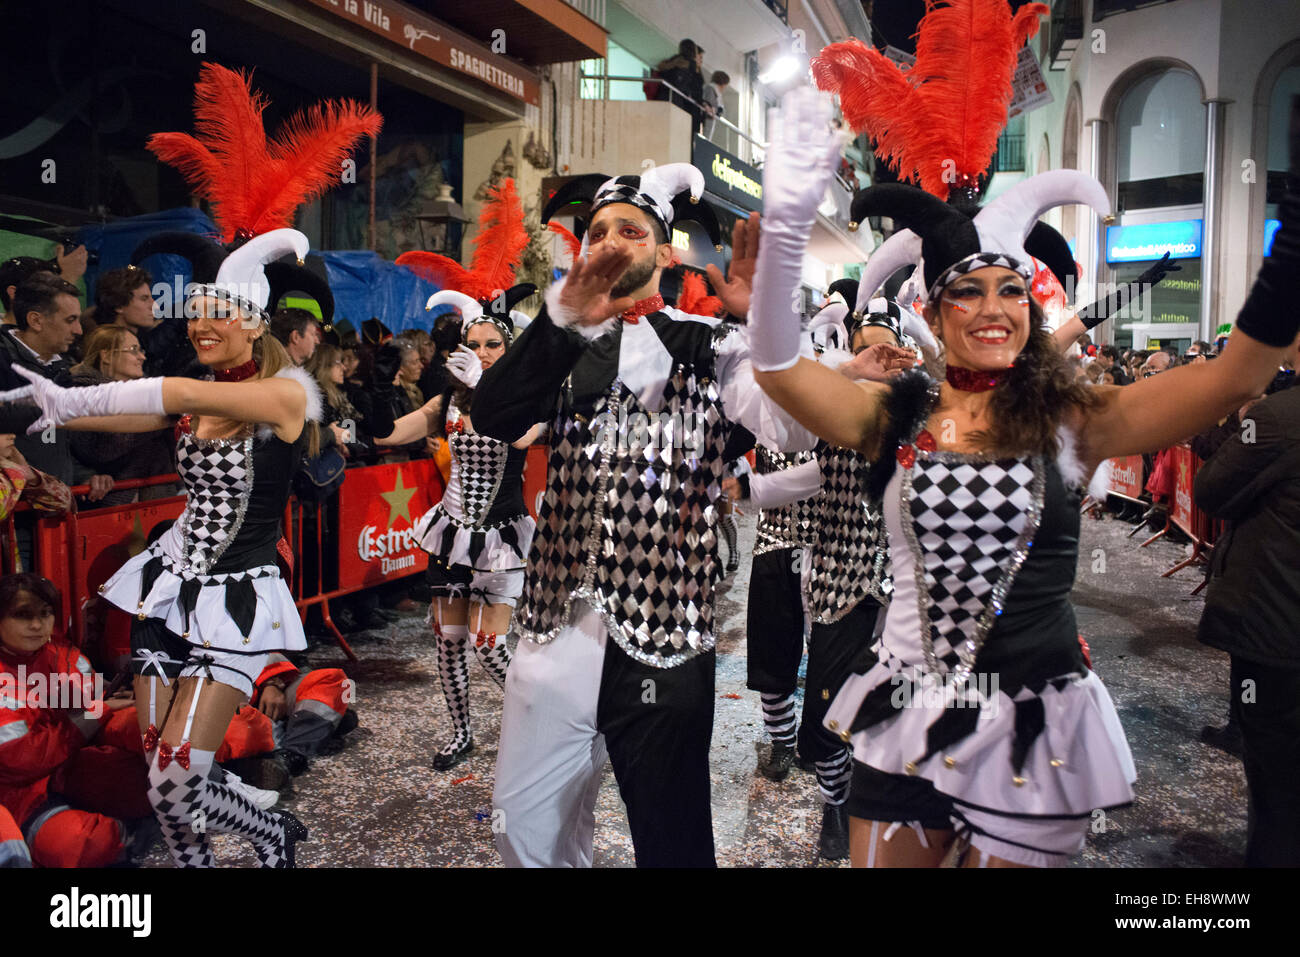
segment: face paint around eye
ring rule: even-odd
[[[945,296],[944,300],[949,306],[958,311],[965,313],[969,313],[971,310],[969,306],[949,296]]]

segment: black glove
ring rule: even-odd
[[[377,387],[386,386],[391,388],[401,365],[401,351],[398,346],[391,343],[385,343],[376,350],[373,361],[372,385]]]
[[[1141,287],[1149,284],[1153,286],[1161,281],[1168,272],[1181,271],[1182,266],[1174,264],[1170,261],[1171,253],[1167,251],[1162,258],[1137,277],[1136,283]]]

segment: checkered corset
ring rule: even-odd
[[[453,517],[464,525],[481,527],[495,500],[505,472],[510,445],[480,433],[452,432],[449,440],[451,451],[451,472],[449,484],[459,485],[461,514]]]
[[[180,531],[183,560],[182,577],[206,575],[218,562],[240,531],[254,484],[253,434],[227,439],[203,439],[184,431],[177,441],[177,471],[187,487],[187,505],[177,523]]]
[[[718,497],[725,464],[721,456],[731,427],[723,417],[715,383],[681,366],[667,382],[661,411],[650,416],[651,423],[674,415],[695,423],[702,444],[657,442],[642,447],[628,440],[627,431],[610,425],[647,410],[617,379],[589,421],[562,408],[555,425],[547,490],[542,503],[524,603],[516,623],[519,633],[538,643],[550,642],[570,620],[574,598],[586,601],[600,614],[615,641],[630,656],[653,667],[670,668],[713,648],[711,591],[720,574],[713,502]]]
[[[972,673],[977,655],[1003,608],[1008,593],[1037,533],[1043,509],[1046,463],[1042,456],[996,459],[978,455],[917,451],[915,461],[902,475],[903,531],[913,558],[921,620],[930,626],[921,639],[926,669],[931,672],[952,670],[959,676]]]
[[[812,563],[807,595],[809,612],[814,622],[827,625],[837,621],[868,597],[886,604],[891,590],[887,539],[880,509],[866,501],[864,490],[869,462],[860,453],[823,446],[818,451],[822,477],[822,494],[816,498],[815,537],[812,546]]]
[[[815,535],[815,524],[818,508],[810,498],[777,507],[760,509],[753,552],[755,556],[777,550],[811,545]],[[770,474],[810,462],[816,456],[813,451],[790,453],[775,452],[762,445],[756,445],[755,454],[758,474]]]

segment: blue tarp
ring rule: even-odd
[[[395,333],[411,328],[431,329],[435,314],[424,311],[425,301],[438,287],[370,251],[317,251],[325,265],[328,280],[335,298],[335,318],[348,320],[357,331],[364,320],[377,316]],[[213,221],[199,209],[181,208],[81,228],[77,238],[93,253],[98,253],[98,262],[87,269],[86,284],[92,302],[94,283],[100,273],[130,264],[130,254],[148,235],[169,230],[190,231],[214,237],[219,233]],[[188,261],[176,256],[153,256],[138,264],[149,270],[156,283],[174,284],[179,275],[179,290],[190,280]]]

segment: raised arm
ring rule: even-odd
[[[543,309],[514,344],[481,375],[474,398],[473,421],[475,431],[512,444],[538,423],[552,419],[561,387],[589,341],[605,331],[611,319],[635,303],[628,296],[612,300],[608,294],[614,282],[632,260],[630,251],[598,248],[585,260],[576,260],[567,278],[548,288]]]
[[[1282,361],[1293,355],[1300,317],[1295,305],[1300,298],[1300,195],[1293,187],[1284,196],[1280,205],[1281,225],[1274,239],[1272,255],[1266,260],[1237,319],[1237,330],[1220,356],[1213,361],[1179,367],[1124,387],[1100,387],[1102,406],[1086,415],[1082,432],[1086,458],[1095,463],[1111,457],[1159,449],[1201,432],[1264,391]]]
[[[879,438],[881,399],[887,387],[871,382],[852,382],[835,371],[800,355],[800,319],[796,305],[802,270],[802,259],[823,193],[837,165],[841,145],[838,134],[830,129],[830,100],[806,87],[788,93],[772,125],[773,134],[764,169],[764,214],[750,314],[749,347],[754,379],[767,395],[804,427],[832,444],[874,455]]]
[[[373,437],[373,443],[377,446],[401,446],[420,440],[437,431],[438,418],[442,413],[443,396],[439,395],[429,400],[419,409],[395,420],[392,433],[382,437]]]

